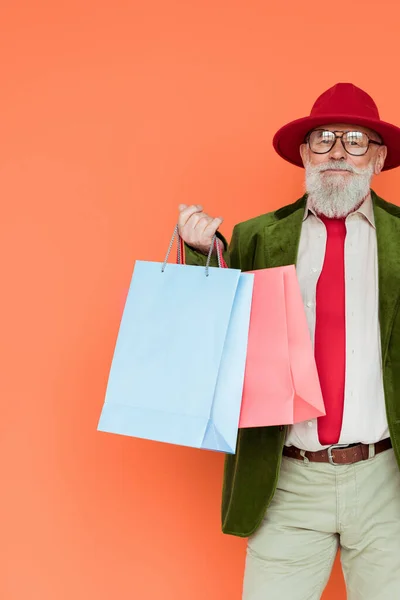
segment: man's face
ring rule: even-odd
[[[326,136],[316,134],[316,139],[311,141],[314,149],[323,150],[324,153],[313,152],[309,143],[304,143],[299,147],[305,169],[306,179],[306,189],[312,206],[317,213],[332,218],[343,218],[358,208],[369,192],[371,180],[374,174],[379,174],[383,167],[387,151],[385,145],[370,144],[364,155],[349,154],[345,149],[340,138],[336,139],[335,143],[330,150],[326,152],[327,143]],[[374,132],[366,128],[349,124],[334,124],[317,128],[337,133],[353,131],[365,133],[371,140],[380,142],[379,136]],[[360,148],[358,139],[354,138],[347,148],[354,152],[353,148]]]

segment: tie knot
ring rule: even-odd
[[[320,216],[320,218],[325,225],[328,235],[333,234],[345,236],[346,230],[345,218],[329,218],[324,216]]]

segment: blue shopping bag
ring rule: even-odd
[[[210,249],[206,267],[167,263],[168,255],[164,262],[136,261],[114,352],[105,399],[98,426],[99,431],[230,453],[235,452],[243,386],[254,274],[243,274],[238,270],[208,266],[211,255]]]

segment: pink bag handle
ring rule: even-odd
[[[221,246],[218,241],[216,234],[213,238],[213,242],[211,247],[215,247],[217,255],[218,263],[219,268],[229,268],[224,258],[221,250]],[[177,253],[177,264],[185,264],[184,243],[183,239],[181,237],[178,232],[178,240],[179,238]]]
[[[184,247],[184,242],[182,238],[179,233],[178,225],[176,225],[173,235],[171,239],[163,265],[161,271],[164,272],[175,238],[176,236],[178,241],[177,250],[177,264],[185,264]],[[206,276],[210,275],[209,274],[209,266],[213,250],[216,249],[218,264],[219,268],[228,268],[228,267],[223,257],[220,244],[218,243],[216,235],[214,235],[212,241],[208,255],[205,268]]]

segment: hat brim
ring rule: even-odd
[[[278,130],[273,139],[273,145],[277,153],[285,160],[299,167],[303,167],[303,163],[301,157],[299,148],[304,141],[306,134],[311,130],[320,126],[338,123],[358,125],[371,129],[378,133],[387,147],[387,156],[383,170],[386,171],[400,166],[400,128],[380,120],[368,119],[355,117],[354,115],[333,114],[316,117],[306,117],[292,121]]]

